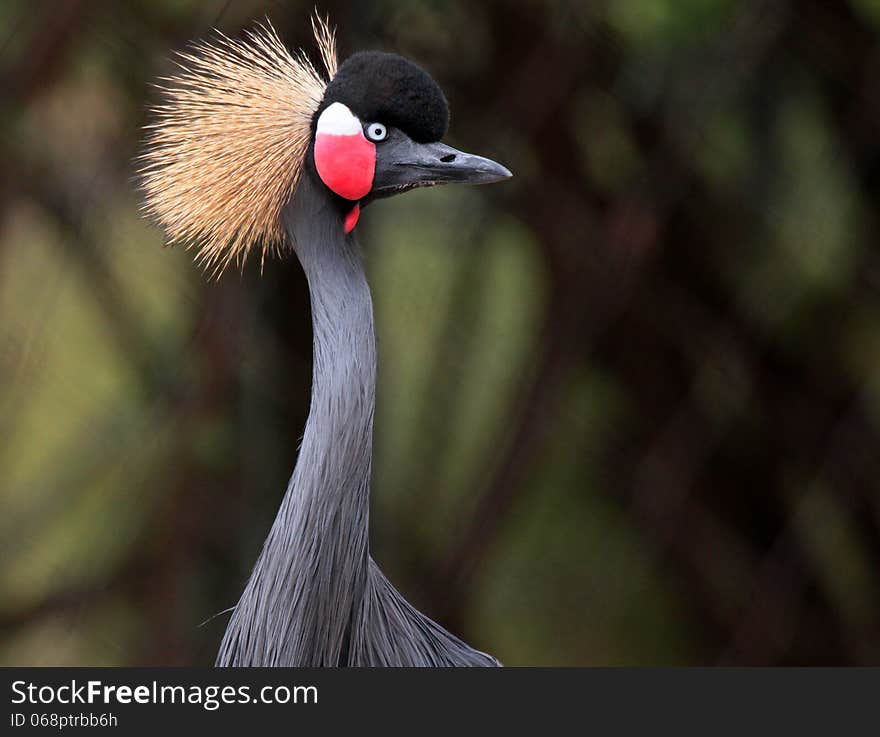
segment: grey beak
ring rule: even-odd
[[[373,189],[369,198],[386,197],[415,188],[453,183],[474,184],[486,184],[509,179],[513,175],[507,168],[490,159],[460,151],[440,142],[428,143],[416,143],[406,136],[400,134],[377,145],[377,158]]]
[[[460,151],[442,143],[430,143],[428,144],[415,144],[414,156],[409,157],[409,161],[398,161],[394,165],[405,171],[409,170],[415,181],[431,181],[437,183],[457,183],[478,184],[493,183],[510,178],[512,174],[506,167],[490,159]]]

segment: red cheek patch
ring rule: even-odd
[[[326,186],[338,195],[348,200],[358,200],[367,195],[371,189],[375,172],[376,154],[375,145],[366,139],[362,133],[339,135],[319,132],[316,136],[314,148],[315,166],[320,177]]]

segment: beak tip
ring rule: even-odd
[[[486,183],[493,183],[507,180],[513,177],[513,173],[506,167],[496,162],[492,162],[493,165],[488,173],[489,177]]]

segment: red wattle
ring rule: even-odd
[[[359,203],[356,203],[350,212],[346,216],[344,222],[344,230],[345,234],[349,234],[354,228],[359,220],[360,210]]]
[[[372,187],[376,160],[376,152],[375,145],[366,139],[362,132],[348,135],[339,135],[324,133],[317,133],[314,148],[315,165],[319,175],[326,186],[338,195],[348,200],[359,200],[368,194]]]

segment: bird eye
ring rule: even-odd
[[[384,140],[387,136],[387,129],[382,123],[371,123],[366,126],[366,134],[369,139],[376,142]]]

